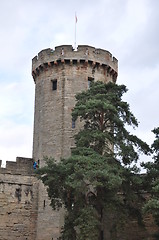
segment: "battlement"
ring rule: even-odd
[[[44,68],[55,64],[56,66],[59,62],[64,63],[75,63],[85,62],[93,64],[93,66],[99,65],[102,66],[102,65],[108,67],[110,72],[111,71],[115,74],[117,75],[118,69],[118,60],[114,57],[112,55],[109,51],[92,47],[87,45],[79,45],[76,52],[71,45],[63,45],[55,47],[55,50],[51,49],[52,48],[45,49],[39,52],[37,56],[35,56],[32,60],[32,74],[34,78],[39,71]]]
[[[7,161],[6,163],[6,167],[5,168],[1,167],[2,161],[1,159],[0,161],[0,174],[6,174],[23,175],[32,175],[34,173],[33,168],[33,160],[34,159],[30,158],[17,157],[16,160],[16,162],[11,161]]]

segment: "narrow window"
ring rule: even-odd
[[[94,80],[94,78],[90,77],[88,77],[88,90],[90,88],[91,84]]]
[[[45,199],[43,203],[43,208],[45,208],[46,204]]]
[[[72,127],[74,130],[75,126],[75,120],[72,119]]]
[[[52,80],[52,89],[53,91],[57,90],[57,80]]]

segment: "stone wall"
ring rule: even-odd
[[[35,170],[33,168],[33,159],[27,158],[17,157],[16,162],[6,161],[6,167],[2,169],[1,165],[2,161],[0,159],[0,240],[44,240],[48,240],[57,239],[60,233],[60,228],[63,224],[63,211],[53,211],[50,205],[50,201],[48,197],[47,191],[42,182],[38,180],[35,174]]]
[[[36,238],[36,225],[37,221],[38,199],[38,181],[35,177],[33,171],[33,160],[26,158],[17,158],[17,162],[7,162],[6,168],[0,168],[0,240],[35,240]]]
[[[63,224],[63,212],[61,211],[53,211],[52,207],[50,205],[50,200],[48,199],[48,195],[46,189],[42,183],[43,182],[40,182],[38,191],[39,191],[38,205],[38,209],[37,228],[37,233],[36,240],[57,240],[60,234],[60,228]]]
[[[144,215],[143,214],[142,219],[137,213],[133,212],[129,215],[122,216],[118,211],[114,214],[113,214],[109,211],[110,212],[105,212],[103,218],[103,236],[104,236],[103,240],[157,240],[154,236],[159,230],[150,214]],[[145,193],[143,195],[143,200],[146,196],[146,199],[148,195],[149,194]],[[141,208],[143,205],[142,203]]]

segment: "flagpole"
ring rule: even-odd
[[[75,14],[75,42],[74,44],[75,46],[74,45],[75,49],[76,51],[76,30],[77,18],[76,11]]]

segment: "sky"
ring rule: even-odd
[[[75,11],[77,16],[76,35],[76,39],[77,45],[87,45],[108,50],[118,59],[119,65],[118,79],[116,83],[126,85],[128,90],[123,99],[130,104],[130,109],[139,121],[139,126],[134,133],[149,144],[153,144],[154,136],[151,130],[159,126],[159,29],[159,0],[66,0],[0,0],[0,157],[4,165],[6,161],[15,161],[17,156],[26,157],[32,157],[33,132],[34,110],[34,101],[35,85],[31,75],[32,58],[44,49],[66,44],[74,46],[75,38]]]

